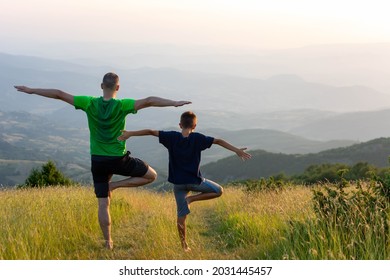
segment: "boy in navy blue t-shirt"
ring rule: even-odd
[[[140,136],[151,135],[159,137],[159,142],[167,148],[169,153],[169,172],[168,181],[174,185],[174,191],[177,207],[177,224],[182,246],[185,251],[190,251],[186,239],[186,230],[185,221],[187,216],[190,212],[189,208],[189,204],[195,201],[211,199],[221,196],[223,189],[220,185],[210,180],[205,179],[200,172],[201,152],[215,144],[217,144],[236,153],[243,160],[250,159],[251,155],[245,152],[246,148],[238,148],[221,139],[206,136],[200,133],[193,132],[197,123],[197,118],[194,113],[189,111],[182,114],[179,125],[182,130],[181,132],[173,131],[160,131],[147,129],[136,131],[122,131],[122,135],[117,138],[122,141],[134,136]],[[198,194],[188,196],[189,191],[198,192]]]

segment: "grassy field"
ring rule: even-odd
[[[315,210],[312,189],[301,186],[284,187],[283,189],[249,193],[239,186],[227,186],[223,196],[214,200],[198,202],[191,205],[191,213],[187,220],[187,236],[192,252],[184,253],[181,249],[176,227],[176,216],[174,199],[171,193],[155,193],[143,188],[126,190],[121,189],[114,192],[111,208],[114,251],[105,250],[97,218],[97,201],[91,187],[80,187],[6,190],[0,191],[0,223],[2,227],[0,231],[0,260],[117,260],[126,259],[149,260],[172,260],[177,259],[188,260],[295,259],[390,259],[389,235],[387,226],[389,218],[388,207],[383,219],[364,225],[363,240],[358,233],[337,225],[334,229],[324,222]],[[363,225],[355,225],[357,229]]]

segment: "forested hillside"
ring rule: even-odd
[[[203,166],[203,174],[213,180],[224,182],[235,180],[252,179],[266,177],[280,174],[291,175],[302,174],[309,165],[328,163],[342,163],[351,165],[360,162],[366,162],[377,167],[388,167],[388,158],[390,154],[390,138],[381,138],[344,148],[333,149],[317,153],[303,155],[299,154],[293,155],[288,155],[280,153],[272,153],[260,150],[252,151],[252,159],[242,163],[235,155]]]

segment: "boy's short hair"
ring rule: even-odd
[[[182,128],[186,129],[190,128],[194,128],[194,125],[196,125],[197,119],[196,115],[191,111],[185,111],[181,116],[180,121]]]
[[[110,89],[114,91],[119,82],[119,78],[117,74],[110,72],[108,73],[106,73],[103,78],[103,82],[102,82],[105,87]]]

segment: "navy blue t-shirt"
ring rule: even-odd
[[[201,152],[206,149],[211,147],[215,138],[207,136],[200,133],[192,132],[188,137],[184,137],[181,132],[173,131],[159,131],[159,142],[167,148],[169,153],[169,172],[168,181],[174,184],[200,184],[202,181],[202,176],[200,170]]]

